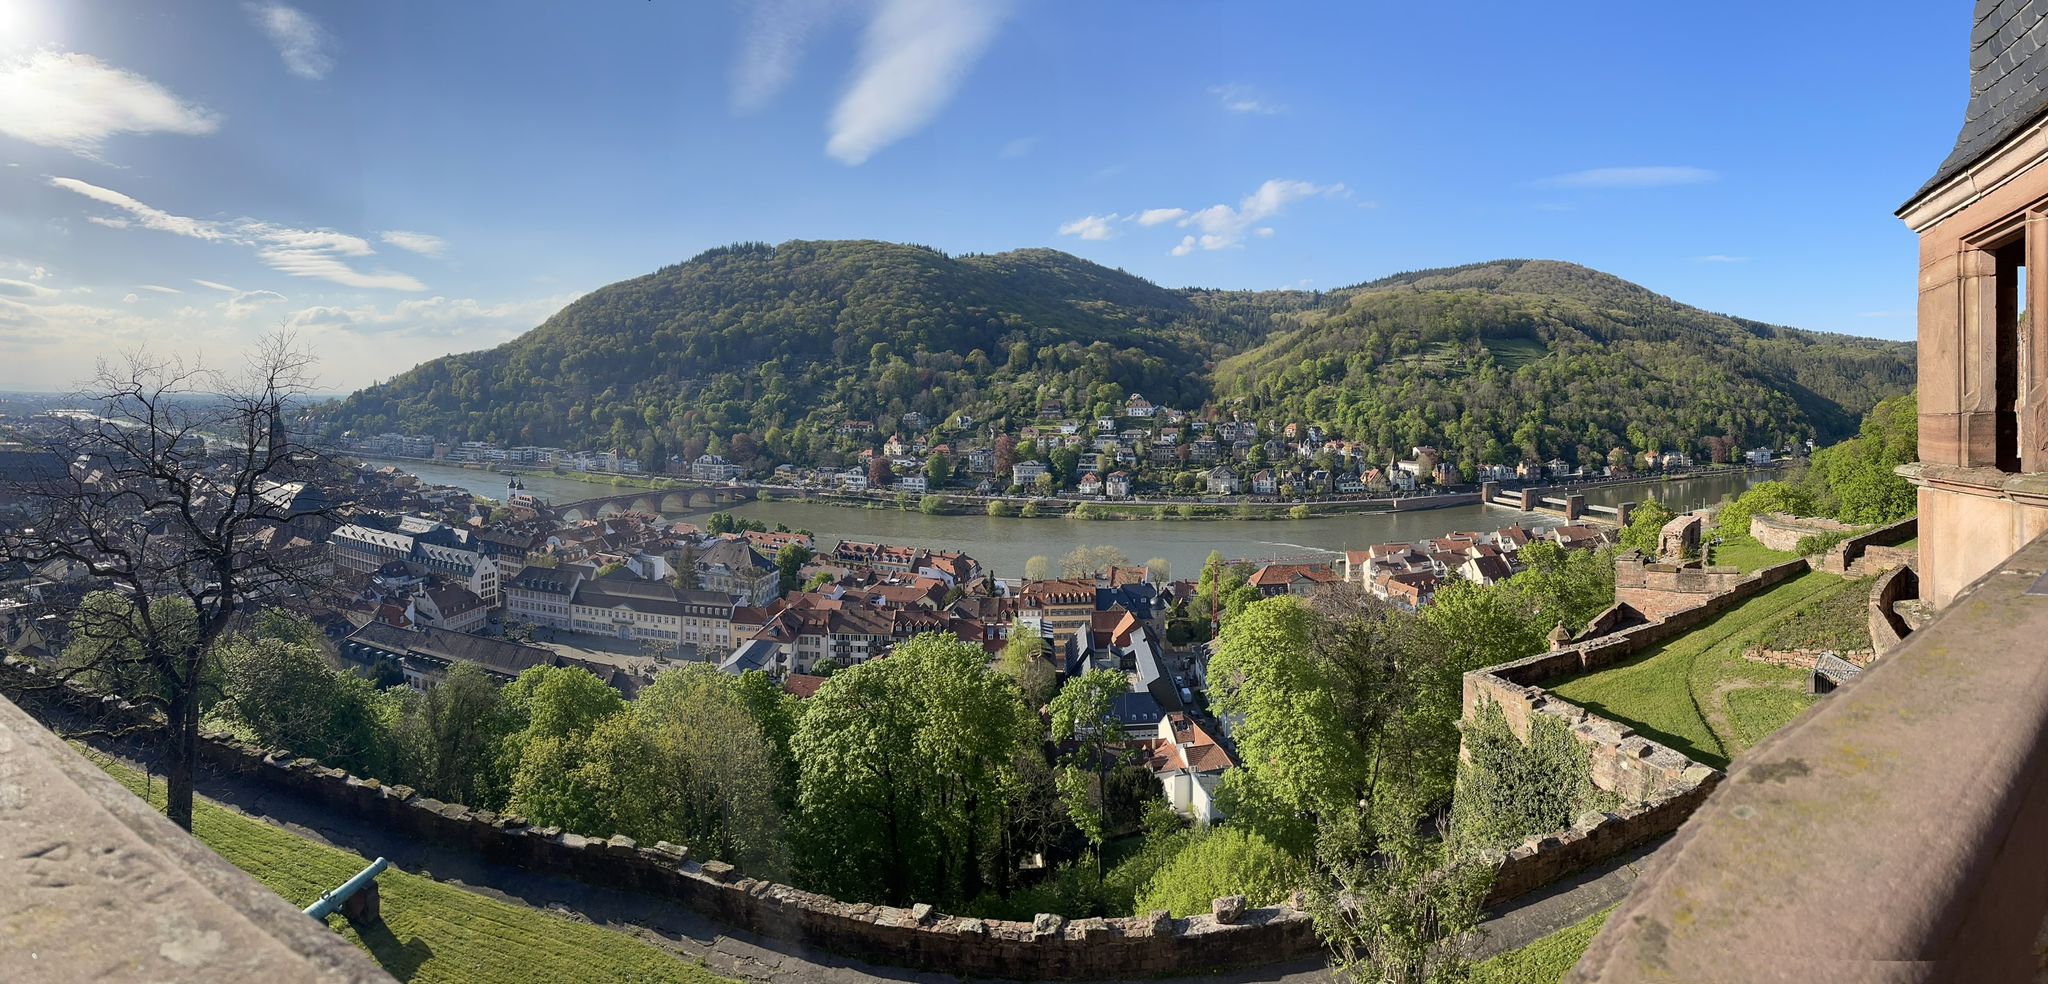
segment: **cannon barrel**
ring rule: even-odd
[[[376,860],[338,887],[325,893],[317,900],[303,910],[306,915],[322,921],[355,893],[373,881],[389,864],[387,859],[379,856]]]

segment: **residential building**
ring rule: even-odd
[[[736,478],[743,469],[721,456],[706,453],[691,463],[690,477],[699,481],[720,482]]]
[[[1097,473],[1091,471],[1082,476],[1077,485],[1077,491],[1083,496],[1097,496],[1103,493],[1103,482]]]
[[[1131,418],[1148,419],[1155,415],[1156,409],[1153,404],[1146,400],[1140,395],[1134,393],[1128,397],[1124,411],[1124,416]]]
[[[1128,472],[1120,470],[1112,473],[1104,480],[1104,492],[1110,499],[1122,499],[1131,498],[1132,492],[1131,477]]]
[[[562,629],[572,629],[572,606],[576,586],[594,573],[594,569],[583,565],[563,564],[556,567],[527,566],[503,585],[506,616],[509,621]]]
[[[1330,567],[1318,564],[1267,564],[1255,571],[1248,583],[1257,589],[1263,597],[1284,595],[1306,596],[1339,582],[1340,578]]]
[[[1206,475],[1206,485],[1209,493],[1215,495],[1238,495],[1240,484],[1237,474],[1226,465],[1220,465],[1209,470]]]
[[[697,586],[701,590],[739,597],[742,605],[763,605],[780,594],[780,572],[771,559],[758,551],[744,538],[721,538],[697,550],[692,557]]]
[[[1158,721],[1155,737],[1142,743],[1146,765],[1160,783],[1169,805],[1177,812],[1206,827],[1223,817],[1215,804],[1215,794],[1224,772],[1238,764],[1228,749],[1187,713],[1177,711],[1164,714]]]
[[[1062,647],[1075,644],[1089,629],[1095,609],[1096,587],[1092,580],[1043,580],[1026,583],[1019,594],[1019,614],[1041,618]]]
[[[1016,462],[1012,467],[1011,484],[1029,489],[1038,479],[1049,474],[1049,470],[1044,463],[1036,461]]]
[[[551,650],[488,637],[433,628],[405,630],[378,622],[363,626],[339,643],[341,656],[366,667],[388,659],[400,668],[409,687],[429,691],[445,678],[448,669],[458,662],[478,665],[500,684],[512,682],[523,671],[539,666],[584,668],[629,699],[637,695],[643,679],[615,666],[564,656]]]
[[[494,607],[500,600],[498,564],[469,533],[431,521],[402,523],[398,531],[351,523],[338,528],[328,538],[329,553],[336,568],[370,574],[395,559],[418,573],[435,573],[451,578]]]

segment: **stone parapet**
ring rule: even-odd
[[[749,878],[722,861],[693,861],[686,849],[664,842],[645,848],[624,837],[594,838],[422,796],[409,787],[356,776],[283,751],[266,750],[222,736],[205,735],[199,740],[200,759],[209,766],[293,792],[331,811],[378,822],[394,833],[474,852],[492,861],[558,874],[606,887],[630,889],[668,900],[741,929],[888,965],[929,969],[965,977],[1045,979],[1132,979],[1282,962],[1323,952],[1310,916],[1292,905],[1263,908],[1227,907],[1225,922],[1212,913],[1177,920],[1152,917],[1069,920],[1044,916],[1031,923],[938,914],[925,904],[908,908],[842,901],[781,884]],[[66,688],[38,689],[44,675],[31,665],[10,660],[0,671],[0,690],[30,694],[38,703],[101,714],[105,719],[139,721],[148,715],[143,710]]]

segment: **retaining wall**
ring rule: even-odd
[[[1917,563],[1917,549],[1901,549],[1896,546],[1918,536],[1917,517],[1912,517],[1848,538],[1828,551],[1822,558],[1819,569],[1839,575],[1860,575]]]
[[[1879,654],[1885,653],[1900,643],[1912,630],[1905,620],[1897,613],[1896,606],[1898,602],[1919,597],[1918,576],[1911,566],[1902,566],[1883,573],[1873,586],[1868,607],[1868,623],[1874,649]]]
[[[1490,908],[1676,830],[1722,779],[1721,772],[1546,691],[1538,684],[1611,666],[1701,626],[1752,597],[1810,570],[1808,562],[1800,558],[1734,580],[1725,590],[1688,608],[1669,612],[1662,620],[1635,626],[1516,661],[1467,673],[1463,679],[1463,715],[1469,722],[1487,702],[1498,706],[1517,737],[1527,742],[1535,715],[1550,715],[1564,722],[1572,735],[1587,750],[1594,784],[1625,801],[1617,811],[1588,814],[1568,829],[1530,836],[1504,854],[1485,904]]]
[[[784,885],[745,877],[727,863],[693,857],[687,849],[662,842],[645,847],[622,835],[602,840],[422,796],[409,787],[390,785],[209,734],[198,742],[202,762],[307,797],[324,808],[381,823],[394,833],[474,851],[494,861],[560,874],[607,887],[632,889],[676,903],[748,931],[894,966],[918,967],[981,978],[1138,978],[1280,962],[1322,952],[1310,917],[1295,906],[1248,909],[1227,925],[1210,914],[1175,920],[1162,910],[1145,917],[1069,919],[1047,913],[1030,922],[980,919],[942,914],[923,904],[908,908],[844,902]],[[149,711],[70,688],[48,689],[46,676],[33,666],[10,659],[0,671],[0,688],[20,696],[24,708],[82,714],[117,723],[146,721]]]

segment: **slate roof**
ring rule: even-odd
[[[1933,175],[1899,211],[1969,167],[2048,111],[2048,17],[2048,8],[2036,0],[1976,0],[1969,45],[1970,93],[1955,146]]]

